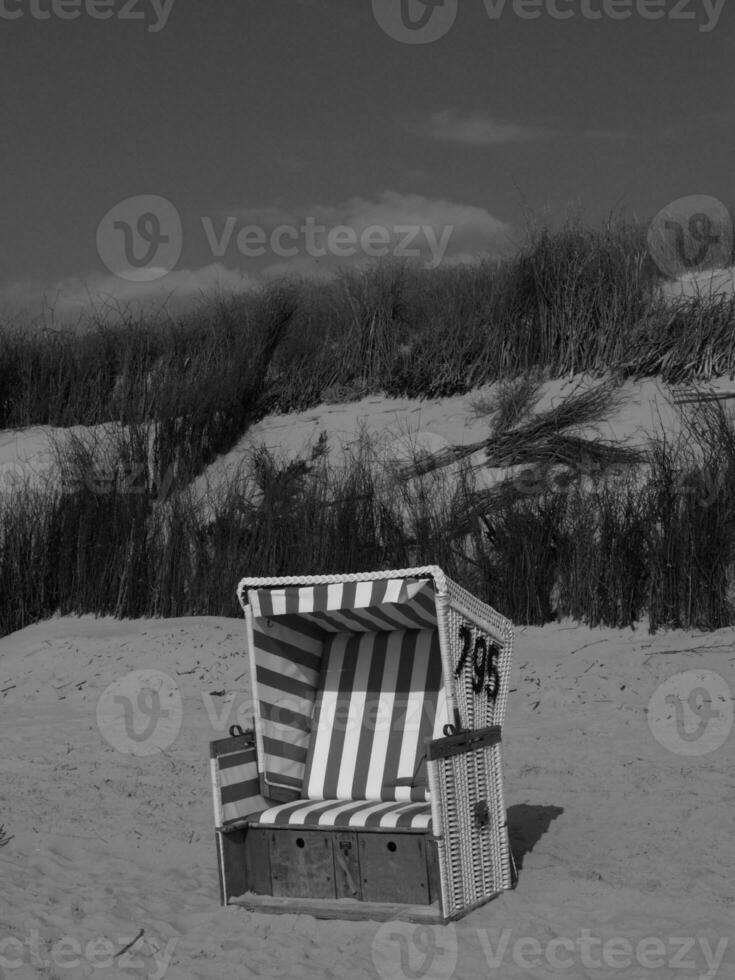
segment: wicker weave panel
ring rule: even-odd
[[[512,886],[512,875],[502,780],[500,746],[495,744],[430,762],[430,780],[438,789],[437,809],[443,834],[439,844],[439,852],[444,916],[451,917]],[[487,809],[487,824],[478,820],[477,804]]]

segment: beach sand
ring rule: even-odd
[[[0,851],[0,979],[9,980],[75,977],[282,978],[500,977],[729,978],[735,968],[735,864],[732,702],[735,628],[709,633],[593,629],[568,623],[517,629],[504,748],[505,792],[514,849],[521,867],[518,887],[457,922],[419,934],[408,924],[316,920],[307,916],[270,916],[219,905],[207,747],[234,723],[247,724],[250,710],[244,620],[220,618],[124,621],[85,616],[52,619],[0,639],[0,822],[13,837]],[[174,695],[167,724],[150,755],[130,755],[97,707],[144,669],[161,672]],[[712,702],[707,732],[694,741],[696,715],[686,713],[682,730],[664,696],[703,675],[677,682],[676,674],[705,671]],[[130,951],[113,957],[143,931]]]

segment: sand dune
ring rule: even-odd
[[[333,463],[339,464],[364,432],[374,439],[377,447],[393,456],[404,457],[418,444],[431,450],[449,445],[463,445],[486,438],[487,421],[474,415],[473,404],[477,397],[491,394],[494,386],[487,386],[470,394],[435,400],[393,399],[378,395],[347,404],[322,405],[300,413],[268,416],[250,428],[229,453],[218,458],[194,483],[198,494],[217,488],[242,466],[247,468],[252,449],[265,445],[277,458],[288,459],[307,454],[325,432]],[[678,432],[679,418],[668,387],[650,378],[642,382],[628,381],[621,390],[621,408],[603,425],[579,433],[639,445],[645,444],[653,433],[663,430],[670,434]],[[45,426],[36,426],[26,429],[0,432],[0,491],[28,479],[36,485],[55,476],[53,445],[62,443],[67,432],[84,434],[83,427],[66,430]],[[571,379],[549,381],[543,387],[537,410],[548,409],[582,385],[594,383],[579,375]],[[105,438],[106,426],[96,426],[89,430],[95,437]],[[713,389],[734,387],[725,378],[713,383]]]

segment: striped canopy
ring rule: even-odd
[[[329,584],[248,590],[248,600],[255,618],[271,618],[297,615],[301,622],[312,622],[324,630],[332,632],[431,628],[436,626],[433,583],[429,580],[386,579],[364,582],[343,582]]]

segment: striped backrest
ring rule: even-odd
[[[396,578],[367,581],[250,589],[247,593],[247,614],[252,626],[253,693],[256,699],[256,720],[263,792],[278,790],[296,796],[301,792],[312,735],[314,706],[323,666],[323,654],[335,633],[370,634],[393,631],[436,631],[435,595],[433,582],[427,579]]]
[[[411,630],[332,634],[325,643],[320,681],[301,797],[319,799],[426,801],[425,769],[422,765],[426,739],[440,736],[447,721],[446,701],[443,695],[442,667],[437,630]]]

